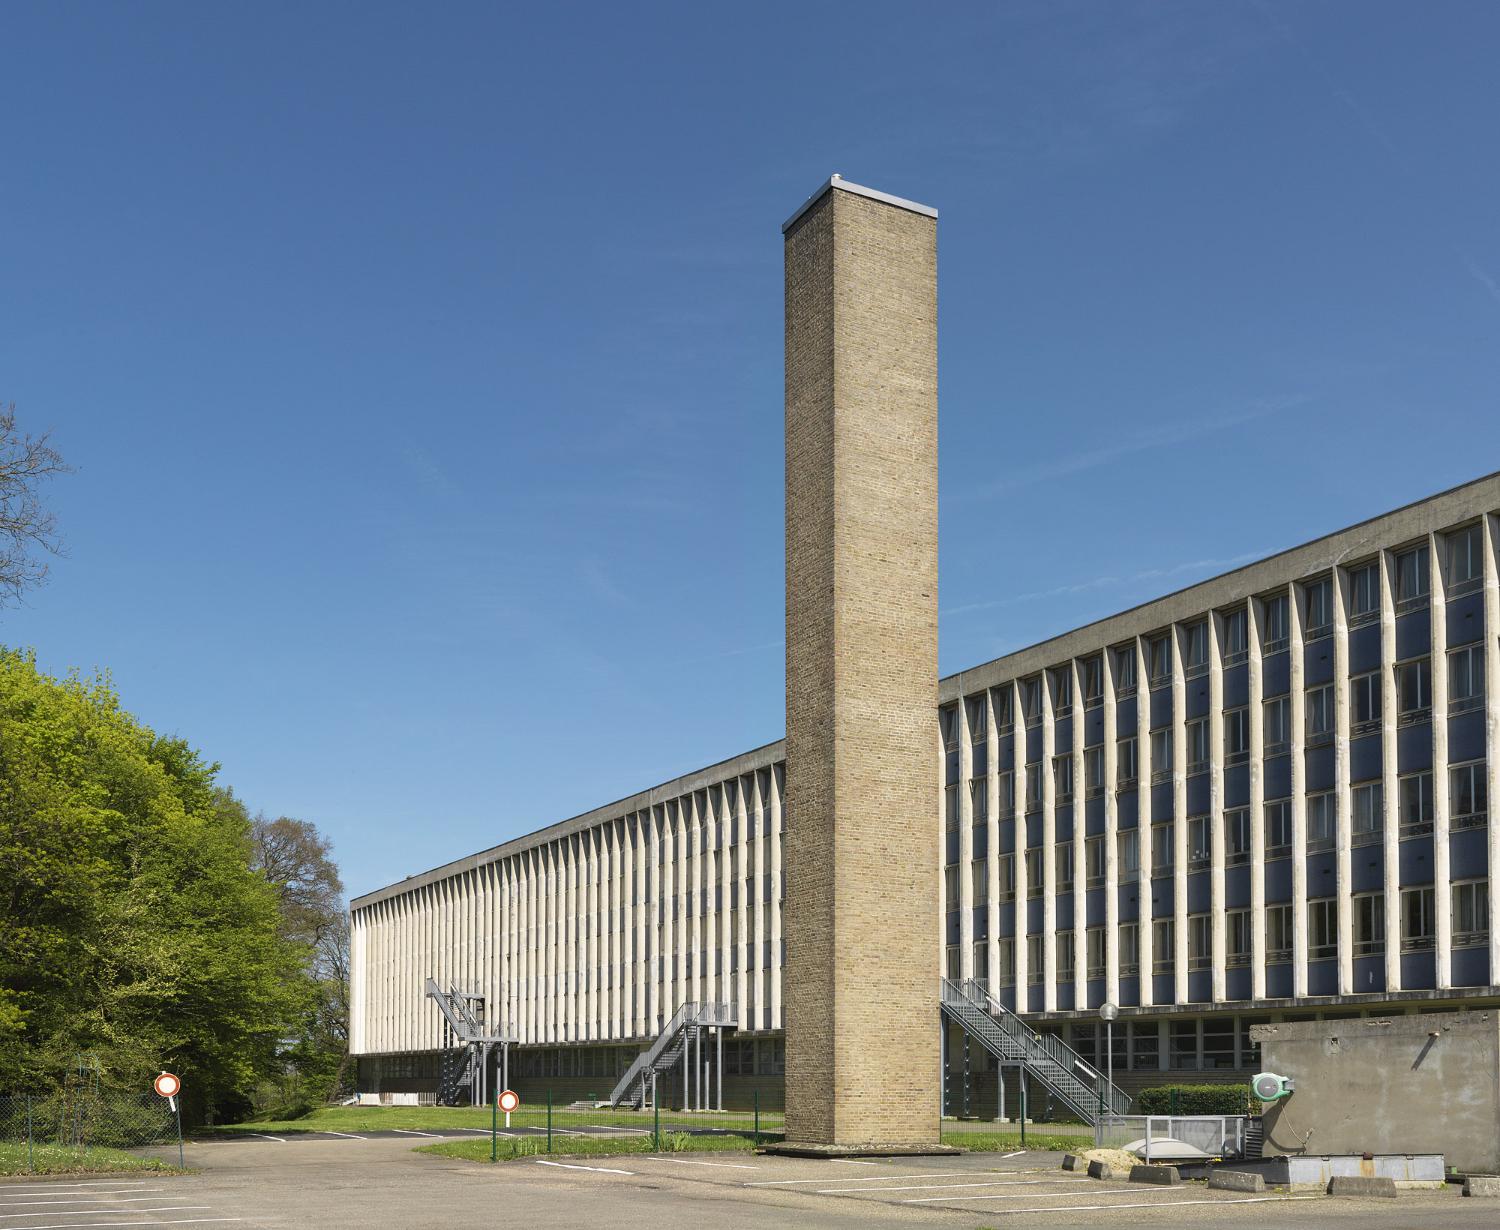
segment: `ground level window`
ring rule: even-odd
[[[1175,1070],[1197,1069],[1198,1065],[1198,1020],[1191,1021],[1173,1021],[1169,1023],[1169,1049],[1170,1067]]]
[[[1131,1022],[1131,1067],[1138,1071],[1153,1071],[1160,1069],[1160,1042],[1158,1025],[1156,1021]]]
[[[1235,1021],[1228,1016],[1203,1020],[1202,1026],[1202,1065],[1205,1069],[1232,1068],[1235,1064]]]

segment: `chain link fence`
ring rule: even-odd
[[[151,1092],[114,1090],[83,1084],[34,1093],[0,1095],[0,1158],[9,1170],[37,1170],[39,1159],[55,1160],[60,1153],[85,1162],[91,1152],[132,1150],[152,1146],[177,1145],[181,1156],[180,1118],[167,1101]]]

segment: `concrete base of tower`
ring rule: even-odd
[[[907,1143],[830,1144],[810,1142],[784,1141],[760,1146],[756,1152],[790,1157],[835,1159],[848,1158],[941,1155],[954,1155],[967,1152],[959,1147],[928,1143]]]

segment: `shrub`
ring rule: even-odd
[[[1248,1084],[1234,1083],[1230,1084],[1172,1084],[1143,1089],[1137,1094],[1136,1105],[1138,1113],[1154,1115],[1240,1115],[1249,1113],[1251,1091]]]
[[[691,1145],[691,1138],[687,1132],[670,1132],[662,1135],[660,1152],[678,1152],[687,1151]]]

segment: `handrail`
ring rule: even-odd
[[[1056,1037],[1033,1030],[1016,1013],[990,994],[986,987],[972,979],[961,982],[943,978],[940,992],[942,1002],[966,1006],[972,1010],[981,1012],[1006,1035],[1025,1049],[1024,1061],[1035,1067],[1038,1076],[1065,1094],[1057,1079],[1048,1079],[1048,1064],[1064,1079],[1072,1081],[1088,1095],[1093,1107],[1075,1107],[1096,1114],[1104,1102],[1112,1113],[1122,1113],[1129,1108],[1130,1096],[1112,1085],[1077,1053]]]
[[[623,1099],[633,1083],[646,1069],[654,1067],[661,1056],[675,1040],[678,1034],[691,1027],[718,1027],[733,1026],[737,1018],[735,1004],[712,1001],[685,1001],[676,1011],[654,1041],[638,1055],[614,1088],[609,1101],[616,1103]]]

